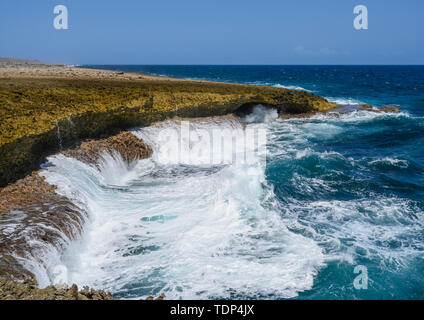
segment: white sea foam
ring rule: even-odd
[[[313,92],[312,90],[309,90],[302,87],[300,86],[290,85],[274,84],[276,85],[272,85],[275,87],[288,89],[300,91]]]
[[[313,115],[310,119],[315,120],[328,121],[333,123],[339,123],[344,122],[349,123],[374,121],[375,119],[404,118],[412,118],[407,112],[399,112],[395,113],[389,112],[374,112],[366,110],[357,110],[350,112],[342,113],[338,114],[337,118],[333,117],[337,110],[333,111],[335,112],[330,112],[327,114],[320,113],[320,114]],[[288,120],[293,122],[297,119],[290,119]]]
[[[325,97],[328,101],[341,105],[360,105],[365,103],[355,99],[351,98],[335,97]]]
[[[392,270],[406,266],[409,260],[421,255],[424,248],[421,238],[424,218],[424,212],[415,202],[404,198],[370,192],[365,193],[361,188],[351,190],[348,195],[351,200],[337,200],[332,194],[344,191],[350,184],[361,183],[361,176],[344,182],[325,177],[332,175],[339,177],[349,171],[340,168],[354,168],[363,164],[362,160],[344,156],[339,152],[317,149],[314,145],[314,141],[321,145],[335,137],[349,135],[350,130],[359,130],[349,124],[376,120],[383,118],[409,117],[407,114],[387,113],[375,113],[364,111],[359,111],[345,114],[337,118],[327,115],[322,115],[302,120],[278,120],[270,126],[271,130],[268,136],[272,142],[268,148],[268,153],[274,162],[283,161],[289,170],[293,165],[300,166],[302,170],[296,169],[286,183],[286,187],[291,190],[280,207],[285,225],[291,230],[309,237],[317,242],[324,249],[326,262],[333,261],[345,261],[356,265],[360,257],[379,262],[383,267]],[[408,160],[386,157],[368,161],[369,165],[388,164],[395,167],[408,168]],[[383,129],[371,125],[366,128],[367,133]],[[311,167],[301,161],[311,158]],[[317,173],[322,170],[322,174]]]
[[[387,158],[377,159],[373,160],[368,163],[372,165],[379,164],[387,164],[401,168],[407,168],[409,165],[407,160],[402,159],[398,159],[386,157]]]
[[[335,200],[291,203],[286,210],[290,212],[297,212],[298,220],[289,219],[285,220],[288,226],[299,231],[306,228],[313,239],[325,247],[327,247],[326,260],[342,259],[354,264],[357,257],[364,256],[379,262],[384,265],[399,266],[405,265],[410,257],[416,257],[424,248],[419,236],[423,227],[423,212],[417,208],[409,200],[394,198],[385,198],[363,199],[345,201]]]
[[[279,117],[277,110],[273,108],[269,108],[265,107],[262,105],[258,105],[253,108],[252,112],[246,115],[243,119],[244,122],[249,124],[254,123],[267,123],[271,122],[275,120]]]
[[[84,237],[70,246],[63,260],[69,271],[69,282],[111,290],[116,294],[134,298],[164,292],[168,298],[253,297],[294,297],[301,291],[311,288],[318,269],[323,266],[324,257],[321,248],[312,240],[289,231],[282,221],[276,208],[272,189],[266,183],[264,173],[264,162],[260,160],[261,154],[255,154],[259,159],[252,164],[236,163],[220,166],[194,166],[178,161],[180,154],[167,152],[168,157],[175,159],[171,164],[162,162],[160,155],[161,151],[157,133],[161,126],[174,127],[177,122],[168,122],[134,132],[146,140],[154,150],[154,156],[125,167],[117,155],[107,156],[99,169],[62,156],[55,156],[49,160],[55,165],[46,169],[45,175],[50,183],[57,185],[59,191],[75,199],[90,213],[91,221],[87,225]],[[233,136],[240,134],[242,126],[233,120],[217,120],[190,123],[194,130],[220,128],[231,128]],[[255,123],[248,126],[264,126]]]
[[[232,118],[214,118],[189,123],[192,135],[181,148],[161,149],[164,143],[160,134],[161,130],[181,128],[182,121],[168,121],[132,132],[151,146],[154,152],[152,157],[127,165],[118,154],[106,154],[99,166],[91,166],[60,155],[49,158],[52,165],[45,167],[43,174],[50,183],[58,186],[58,192],[75,200],[78,205],[89,213],[90,218],[83,238],[71,244],[63,257],[54,252],[47,260],[50,265],[49,270],[60,264],[67,265],[69,282],[110,290],[118,297],[137,298],[164,292],[168,298],[185,299],[265,297],[282,298],[294,297],[301,291],[311,289],[318,270],[330,261],[357,262],[358,256],[373,259],[383,264],[402,266],[409,257],[418,255],[424,248],[419,241],[424,219],[424,213],[411,201],[400,198],[353,194],[356,198],[352,200],[316,199],[317,195],[330,195],[343,190],[324,177],[295,172],[285,183],[294,185],[292,192],[305,195],[306,199],[277,199],[265,178],[265,154],[258,152],[258,145],[247,150],[257,161],[246,163],[230,162],[217,165],[201,163],[205,154],[197,152],[200,146],[206,150],[212,146],[201,133],[223,128],[230,138],[243,136],[243,125]],[[326,115],[300,120],[276,120],[274,111],[258,107],[246,118],[247,128],[266,128],[268,141],[266,153],[273,160],[291,161],[297,164],[310,158],[323,168],[327,162],[354,167],[358,162],[335,151],[317,150],[311,141],[321,141],[345,134],[351,123],[373,120],[377,117],[391,117],[408,116],[400,114],[380,114],[364,111],[355,111],[336,118]],[[388,163],[395,166],[404,166],[403,160],[392,158],[373,159],[369,164]],[[51,271],[36,273],[46,283],[51,275]],[[226,154],[234,152],[234,148],[228,145],[221,150]],[[195,159],[195,163],[181,156],[181,152]]]

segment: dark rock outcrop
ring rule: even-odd
[[[378,111],[390,113],[400,113],[401,111],[402,110],[398,107],[394,106],[384,106],[379,108],[378,107]]]
[[[104,139],[88,140],[83,142],[78,146],[67,150],[63,152],[64,155],[75,158],[86,163],[96,164],[105,152],[111,153],[115,151],[119,153],[126,162],[129,163],[137,159],[142,159],[151,156],[152,150],[130,132],[126,131],[120,133],[117,135]]]
[[[40,265],[44,264],[40,255],[45,249],[45,245],[51,246],[60,252],[64,249],[68,242],[80,235],[86,218],[86,213],[79,208],[69,199],[55,192],[56,188],[46,183],[43,177],[39,176],[39,172],[35,172],[30,175],[0,190],[0,276],[5,276],[11,279],[18,280],[31,279],[35,281],[35,277],[26,266],[26,261],[33,261]]]

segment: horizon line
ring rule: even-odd
[[[424,62],[423,64],[169,64],[161,63],[155,64],[147,63],[149,64],[135,63],[107,63],[103,64],[95,63],[77,63],[72,65],[82,66],[112,66],[116,65],[125,66],[424,66]],[[73,64],[66,64],[71,65]]]

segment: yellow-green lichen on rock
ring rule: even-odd
[[[337,106],[322,98],[310,93],[271,87],[182,80],[132,75],[122,79],[114,74],[106,77],[73,75],[52,75],[47,72],[40,75],[33,74],[17,76],[0,72],[0,187],[20,178],[37,169],[47,155],[52,153],[83,139],[109,136],[129,127],[144,126],[174,117],[201,117],[228,114],[248,105],[261,104],[277,108],[280,113],[299,113],[329,110]]]

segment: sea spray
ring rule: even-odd
[[[424,161],[423,157],[424,133],[424,76],[423,66],[113,66],[117,70],[160,74],[175,77],[266,85],[290,85],[311,90],[316,94],[349,106],[349,112],[321,114],[306,118],[278,120],[267,124],[267,159],[265,175],[263,207],[278,211],[280,222],[292,232],[309,239],[321,249],[325,264],[314,277],[312,289],[297,293],[301,299],[423,299],[424,277],[423,247],[424,195]],[[377,113],[366,110],[350,112],[364,102],[374,106],[399,105],[402,113]],[[367,290],[357,290],[354,285],[355,270],[359,265],[368,268],[369,285]],[[150,219],[165,221],[176,218],[155,214]],[[280,298],[278,294],[268,294],[266,298]],[[121,297],[128,296],[128,291],[121,289]],[[210,168],[211,173],[219,172],[220,168]],[[262,280],[258,273],[253,276],[258,282]],[[151,284],[162,280],[159,275]],[[254,293],[242,297],[256,297]],[[186,170],[191,172],[192,168],[187,165]],[[157,165],[150,163],[152,169]],[[238,281],[235,274],[233,282]]]
[[[3,207],[2,218],[0,222],[0,232],[2,236],[0,251],[0,255],[7,257],[3,264],[2,273],[7,276],[18,279],[35,276],[40,286],[44,287],[52,283],[56,283],[55,268],[62,263],[62,254],[72,240],[80,236],[87,217],[85,212],[76,203],[56,192],[55,188],[44,181],[38,174],[35,173],[2,190]]]
[[[58,158],[53,160],[55,165],[45,174],[61,191],[77,199],[86,206],[91,218],[82,241],[74,242],[67,251],[64,260],[69,272],[69,281],[110,290],[118,297],[137,298],[164,292],[168,298],[181,298],[266,297],[270,295],[283,298],[296,296],[299,292],[312,287],[314,277],[323,263],[323,256],[320,248],[311,240],[288,231],[272,203],[273,191],[266,183],[264,154],[257,153],[258,147],[248,151],[255,154],[257,161],[253,163],[240,162],[201,166],[179,161],[179,150],[167,151],[167,157],[175,160],[164,164],[157,133],[160,126],[172,128],[179,125],[178,121],[173,121],[134,131],[136,135],[143,138],[154,150],[152,158],[143,160],[125,168],[116,156],[105,157],[100,170],[83,164],[74,159]],[[235,136],[244,132],[242,124],[238,121],[212,118],[190,123],[194,131],[220,129],[228,129]],[[267,126],[263,123],[255,123],[247,126],[262,128]],[[189,152],[196,146],[189,144]]]
[[[339,148],[346,145],[345,135],[353,137],[366,132],[383,132],[387,124],[398,126],[407,121],[412,125],[423,120],[402,114],[381,114],[363,111],[356,111],[336,117],[323,115],[301,120],[277,120],[272,110],[259,106],[244,118],[246,126],[237,119],[224,117],[197,119],[186,123],[182,120],[172,120],[141,129],[134,129],[133,133],[153,148],[152,158],[127,162],[116,152],[104,153],[98,164],[88,164],[60,155],[51,157],[43,172],[48,182],[57,186],[59,193],[72,199],[90,215],[83,236],[70,244],[65,252],[52,252],[51,257],[44,260],[45,267],[35,264],[32,268],[43,283],[54,282],[55,271],[64,266],[67,281],[112,291],[117,298],[139,298],[164,292],[168,298],[290,298],[316,291],[312,289],[320,270],[328,269],[339,282],[351,283],[348,271],[360,262],[367,265],[372,261],[391,273],[409,268],[423,247],[417,236],[422,228],[423,210],[417,202],[384,193],[384,188],[375,184],[370,192],[374,199],[366,199],[360,190],[368,187],[365,179],[359,178],[362,170],[380,171],[409,170],[410,174],[419,169],[414,163],[404,159],[382,156],[361,160]],[[214,145],[209,140],[213,135],[202,135],[202,129],[209,133],[221,128],[233,142],[249,129],[266,129],[265,152],[260,152],[262,144],[254,144],[252,148],[237,150],[249,153],[254,162],[236,162],[207,163],[199,149],[206,150]],[[169,129],[174,130],[179,147],[163,150],[160,132]],[[188,125],[188,139],[181,139],[182,128]],[[234,153],[233,144],[228,144],[220,151]],[[180,151],[190,154],[189,158],[181,157]],[[332,149],[326,149],[327,143],[331,143]],[[370,272],[371,282],[375,280]]]

